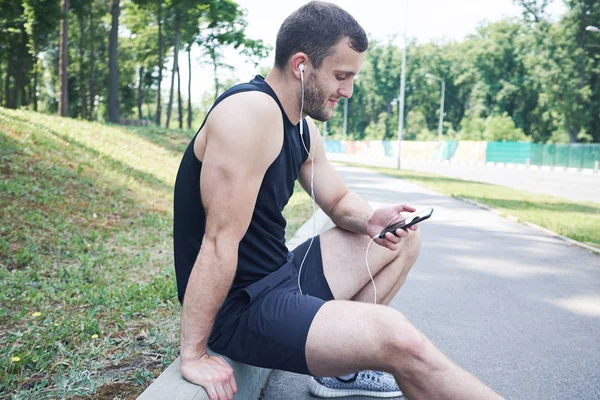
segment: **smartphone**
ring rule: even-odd
[[[433,208],[429,208],[414,214],[407,218],[398,222],[387,227],[380,233],[379,238],[382,239],[384,238],[386,233],[390,232],[396,236],[396,230],[399,229],[407,230],[407,229],[416,224],[427,219],[431,216],[433,212]]]

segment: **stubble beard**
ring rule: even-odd
[[[318,86],[316,75],[314,72],[309,75],[305,89],[304,109],[304,113],[316,120],[323,122],[331,118],[332,113],[327,107],[327,97],[324,93],[324,90]]]

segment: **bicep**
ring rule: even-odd
[[[203,162],[200,183],[203,204],[207,217],[205,235],[209,238],[225,237],[238,241],[242,238],[249,225],[252,213],[263,176],[258,169],[250,168],[238,164],[229,156],[218,157],[209,155],[207,151]]]
[[[265,114],[258,115],[255,110],[243,111],[243,98],[234,99],[237,95],[232,97],[229,105],[220,110],[216,107],[207,124],[208,128],[206,149],[203,160],[200,181],[203,205],[207,215],[205,237],[211,239],[224,238],[230,241],[240,242],[249,226],[261,184],[267,169],[277,155],[277,145],[283,140],[282,135],[278,135],[277,128],[282,125]],[[264,140],[265,132],[275,140]],[[257,123],[254,118],[261,118],[262,124]],[[226,112],[228,109],[238,110],[234,113]]]
[[[342,178],[332,165],[327,159],[324,144],[316,127],[312,121],[308,124],[311,130],[311,143],[315,143],[311,147],[311,151],[314,151],[314,185],[315,201],[324,212],[328,214],[334,205],[348,190]],[[302,165],[299,175],[299,181],[303,188],[310,194],[311,188],[311,167],[313,162],[309,157],[306,162]]]

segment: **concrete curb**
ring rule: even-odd
[[[182,376],[180,370],[180,358],[178,358],[164,371],[154,381],[137,399],[142,400],[208,400],[208,396],[202,387],[186,381]],[[259,399],[261,392],[267,381],[271,371],[270,369],[259,368],[234,361],[224,356],[221,356],[230,364],[234,371],[234,375],[238,386],[238,391],[234,397],[235,400],[254,400]],[[298,229],[293,238],[288,241],[287,246],[291,250],[313,235],[313,230],[317,234],[333,226],[333,223],[322,210],[318,209],[314,215]],[[216,354],[209,349],[209,354]]]
[[[553,231],[530,222],[520,220],[519,218],[502,212],[496,209],[486,205],[473,200],[457,196],[453,198],[455,198],[470,204],[511,220],[525,225],[540,231],[550,236],[558,238],[568,243],[582,248],[597,254],[600,254],[600,249],[580,242],[567,237],[561,235]]]
[[[178,358],[164,371],[160,375],[138,398],[140,400],[208,400],[209,398],[205,390],[200,386],[190,383],[182,377],[180,370],[180,358]],[[234,371],[234,375],[238,386],[238,391],[234,397],[234,399],[254,400],[259,398],[263,387],[266,382],[271,370],[255,367],[234,361],[224,356],[221,356],[230,364]],[[209,354],[214,355],[216,354],[209,349]]]

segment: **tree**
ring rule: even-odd
[[[68,64],[68,22],[69,0],[61,0],[61,10],[62,16],[60,24],[60,41],[59,48],[60,46],[59,65],[59,100],[58,104],[59,116],[68,116],[68,74],[67,70]]]
[[[223,61],[222,56],[224,49],[231,46],[236,49],[239,49],[240,53],[252,60],[264,58],[270,49],[260,40],[252,40],[246,36],[245,31],[247,24],[244,13],[235,2],[229,0],[224,1],[219,1],[216,6],[211,6],[200,20],[200,32],[196,38],[196,42],[200,47],[202,55],[212,65],[213,69],[214,84],[215,90],[214,99],[216,99],[220,91],[220,84],[217,71],[221,68],[231,68],[231,66]]]
[[[178,64],[179,52],[181,21],[182,10],[181,9],[181,4],[178,2],[176,6],[175,13],[175,40],[174,44],[173,65],[172,69],[169,99],[167,110],[167,117],[165,127],[169,127],[172,109],[173,99],[174,83],[175,75],[178,74]]]
[[[30,101],[33,105],[33,108],[36,112],[38,103],[37,99],[38,79],[40,67],[39,54],[47,48],[51,34],[56,28],[60,19],[60,4],[58,0],[39,1],[29,0],[23,1],[23,13],[26,19],[25,26],[29,40],[28,45],[30,53],[33,58],[33,81]]]
[[[118,51],[118,30],[119,24],[120,4],[120,0],[111,0],[111,10],[112,22],[109,41],[109,84],[108,103],[109,119],[111,122],[118,123],[120,119],[119,104],[119,72],[117,63]]]

